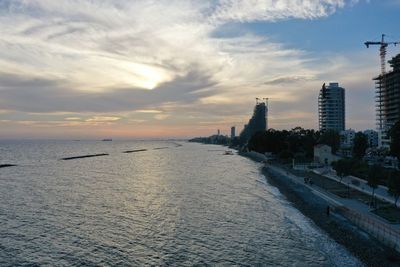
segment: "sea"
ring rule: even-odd
[[[226,147],[168,140],[157,141],[0,141],[0,164],[14,164],[18,166],[0,169],[0,266],[362,266],[361,262],[304,216],[262,175],[260,164],[238,155],[224,155]],[[95,154],[109,154],[104,156],[66,160],[61,159]]]

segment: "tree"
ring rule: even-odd
[[[326,130],[321,134],[319,142],[320,144],[324,144],[328,145],[332,148],[332,152],[335,153],[338,149],[340,145],[340,136],[338,132],[334,130]]]
[[[280,152],[279,155],[278,155],[281,160],[287,161],[293,158],[294,157],[293,153],[289,150],[284,150]]]
[[[368,184],[372,189],[372,204],[374,201],[374,196],[375,190],[378,186],[379,182],[379,176],[382,172],[381,167],[378,165],[373,165],[373,166],[369,168],[368,174],[368,178],[367,180]]]
[[[249,150],[253,150],[261,153],[270,152],[277,154],[288,147],[285,143],[285,140],[287,135],[287,131],[277,131],[273,129],[269,129],[269,130],[262,132],[261,131],[254,134],[249,140],[248,145]]]
[[[333,163],[333,168],[336,172],[336,173],[340,178],[340,183],[345,175],[346,176],[350,175],[351,171],[351,162],[347,160],[342,159]]]
[[[361,159],[364,157],[366,150],[368,147],[368,140],[366,135],[361,132],[357,132],[355,135],[354,139],[353,152],[353,157],[358,158],[356,159]]]
[[[400,161],[400,121],[399,119],[390,130],[389,133],[390,139],[391,137],[390,151],[393,156],[396,156]]]
[[[287,142],[288,148],[294,155],[303,157],[309,159],[313,159],[313,153],[314,147],[317,143],[318,138],[316,132],[313,130],[307,130],[300,127],[296,127],[291,130],[288,133],[285,140]]]
[[[230,142],[230,146],[235,147],[239,147],[244,144],[241,143],[241,141],[239,137],[235,137],[233,138],[232,138]]]
[[[397,202],[400,196],[400,172],[398,171],[392,171],[391,173],[390,171],[388,182],[388,192],[392,197],[393,195],[395,202],[394,204],[396,207],[397,203]]]

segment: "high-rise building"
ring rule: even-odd
[[[390,140],[388,136],[388,132],[393,125],[400,119],[400,54],[391,59],[389,63],[393,69],[393,70],[387,73],[379,75],[378,77],[374,78],[376,87],[376,105],[377,127],[379,138],[379,146],[388,148],[390,145]]]
[[[240,138],[246,140],[246,141],[250,139],[256,132],[262,131],[266,131],[267,129],[268,106],[268,99],[263,99],[266,101],[261,101],[258,97],[257,99],[256,106],[255,106],[253,114],[248,124],[246,124],[243,130],[240,134]]]
[[[320,91],[318,100],[319,120],[319,128],[321,131],[330,130],[335,130],[339,133],[345,129],[345,89],[341,87],[340,88],[338,83],[330,83],[327,87],[324,83]]]
[[[231,139],[235,138],[236,134],[236,128],[237,127],[233,126],[231,128]]]

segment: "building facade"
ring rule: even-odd
[[[352,153],[354,144],[354,140],[356,133],[353,129],[346,129],[348,130],[341,131],[340,134],[340,148],[338,152],[338,154],[342,156],[343,157],[352,157]]]
[[[332,149],[330,146],[322,144],[319,144],[314,146],[314,162],[320,164],[327,165],[331,165],[332,163],[333,162],[338,160],[341,159],[340,157],[335,155],[332,153]]]
[[[376,105],[377,127],[379,138],[379,147],[390,148],[390,140],[388,136],[388,132],[393,125],[400,119],[400,54],[397,55],[388,62],[392,66],[392,71],[374,78],[376,89]]]
[[[233,126],[231,128],[231,139],[235,138],[236,136],[236,128],[237,127]]]
[[[340,88],[338,83],[330,83],[327,87],[324,83],[320,91],[318,99],[319,123],[319,127],[320,131],[333,130],[340,132],[345,130],[345,89],[341,87]]]
[[[247,141],[257,132],[264,131],[266,131],[268,127],[267,128],[268,118],[268,102],[266,101],[261,101],[261,103],[257,97],[256,107],[255,105],[254,110],[254,111],[252,116],[248,124],[246,124],[243,130],[240,134],[240,138]]]
[[[340,134],[340,147],[346,149],[352,148],[354,144],[354,140],[356,132],[352,129],[346,129],[348,130],[341,131]]]
[[[368,145],[369,148],[374,148],[378,147],[378,132],[374,130],[370,129],[368,129],[363,132],[366,137],[367,137]]]

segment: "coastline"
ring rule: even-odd
[[[262,167],[262,173],[270,184],[278,188],[279,190],[293,205],[297,209],[304,215],[313,221],[313,223],[329,235],[333,240],[342,245],[354,256],[367,266],[400,266],[400,261],[399,254],[393,249],[383,244],[373,237],[359,228],[346,218],[337,213],[333,210],[328,217],[326,213],[326,209],[328,205],[333,206],[328,201],[321,196],[315,194],[308,188],[305,185],[297,183],[282,173],[277,173],[271,170],[267,167]],[[243,156],[259,162],[263,159],[255,155],[245,153],[239,153]],[[280,167],[272,165],[275,169]]]

